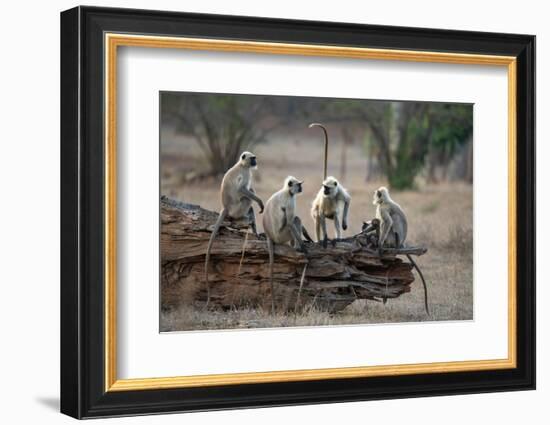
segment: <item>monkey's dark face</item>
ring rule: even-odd
[[[245,152],[241,154],[240,161],[241,165],[245,167],[252,168],[257,168],[257,161],[256,157],[253,153],[249,152]]]
[[[323,191],[324,196],[331,197],[336,195],[338,190],[338,182],[335,178],[331,177],[329,177],[324,181],[322,185]]]
[[[294,195],[302,192],[303,188],[302,190],[303,181],[300,181],[293,177],[288,177],[286,181],[288,183],[286,183],[288,190],[291,195]]]

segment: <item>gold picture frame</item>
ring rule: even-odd
[[[106,273],[105,278],[105,336],[105,391],[144,390],[276,382],[417,374],[423,373],[458,372],[504,369],[516,367],[516,253],[516,162],[515,158],[516,146],[515,120],[516,114],[516,58],[511,56],[499,56],[453,53],[326,46],[189,38],[167,37],[105,33],[105,70],[107,83],[105,87],[106,111],[105,147],[107,168],[105,192],[106,215],[105,254]],[[117,52],[119,47],[141,47],[270,54],[336,57],[369,60],[390,60],[409,62],[423,62],[494,66],[506,67],[508,75],[508,200],[509,204],[508,217],[509,234],[508,249],[508,358],[502,359],[354,367],[206,375],[132,379],[117,379],[116,370],[116,172],[116,134]]]
[[[535,91],[535,37],[531,35],[490,33],[229,16],[79,6],[61,13],[61,412],[76,418],[83,418],[363,400],[531,389],[535,388]],[[276,55],[341,58],[360,61],[379,60],[408,64],[413,62],[498,67],[507,71],[508,180],[494,183],[507,186],[508,214],[507,282],[501,282],[503,290],[507,284],[507,324],[507,356],[495,359],[290,370],[161,377],[122,378],[117,372],[117,344],[120,339],[117,326],[117,178],[117,96],[120,76],[117,61],[121,49],[129,47]]]

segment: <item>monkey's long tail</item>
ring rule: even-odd
[[[311,123],[308,128],[319,127],[323,130],[325,138],[324,151],[324,175],[323,180],[326,180],[327,176],[328,153],[328,134],[326,129],[322,124],[318,123]]]
[[[424,299],[425,309],[428,316],[430,315],[428,303],[428,296],[427,287],[423,274],[417,264],[408,253],[406,255],[410,262],[411,262],[421,278],[424,289]]]
[[[210,237],[209,242],[207,248],[205,260],[205,280],[207,292],[207,299],[205,309],[207,309],[209,305],[210,301],[211,294],[209,281],[208,276],[208,267],[212,245],[215,238],[219,230],[219,228],[224,220],[227,214],[226,210],[224,208],[220,213]]]
[[[248,229],[245,235],[245,239],[243,243],[242,250],[241,258],[240,261],[237,276],[240,276],[241,272],[242,265],[244,260],[246,250],[246,246],[248,239],[249,233]]]
[[[298,292],[297,297],[294,308],[294,313],[296,317],[296,312],[298,307],[300,303],[301,294],[302,290],[306,272],[308,266],[308,262],[305,263],[301,276],[299,288]]]
[[[271,309],[272,315],[275,311],[275,298],[274,287],[273,276],[274,254],[274,244],[272,240],[266,234],[267,238],[267,244],[269,256],[269,272],[270,276],[271,296]]]

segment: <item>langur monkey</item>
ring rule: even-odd
[[[381,187],[374,192],[373,203],[376,207],[376,218],[369,225],[379,226],[379,231],[378,248],[380,255],[384,248],[394,248],[399,249],[404,247],[408,229],[406,216],[399,204],[392,200],[386,187]],[[427,314],[429,314],[427,286],[423,275],[419,267],[409,254],[405,254],[419,274],[423,283],[425,307]]]
[[[376,217],[379,221],[380,227],[378,246],[380,250],[384,247],[388,247],[401,248],[406,239],[408,229],[406,216],[399,204],[392,200],[386,187],[381,187],[374,192],[373,203],[376,207]],[[392,237],[388,238],[391,232]]]
[[[247,217],[253,232],[257,234],[254,211],[252,205],[252,201],[256,202],[260,209],[260,215],[264,209],[263,201],[255,194],[252,183],[252,169],[257,169],[257,160],[255,155],[250,152],[243,152],[240,157],[237,163],[226,172],[221,183],[221,197],[222,209],[212,231],[207,249],[205,261],[205,280],[207,287],[207,299],[206,306],[207,308],[210,300],[210,287],[208,279],[208,266],[212,245],[220,226],[226,217],[237,220]]]
[[[380,219],[375,218],[368,222],[363,222],[362,233],[366,236],[367,246],[370,247],[378,247],[379,236],[380,232]]]
[[[267,245],[269,256],[269,263],[270,281],[272,296],[272,313],[275,308],[273,278],[274,248],[274,243],[283,244],[290,243],[294,248],[306,252],[305,242],[302,239],[302,234],[308,241],[313,242],[307,231],[303,226],[299,217],[295,214],[296,208],[296,195],[302,192],[302,187],[303,181],[299,181],[295,177],[289,176],[285,180],[282,189],[273,194],[266,202],[265,211],[262,222],[267,238]]]
[[[346,231],[347,227],[347,219],[351,197],[344,187],[339,183],[337,179],[331,176],[324,180],[321,188],[312,204],[311,214],[315,224],[317,241],[322,242],[326,249],[328,238],[326,224],[326,219],[330,219],[334,221],[336,239],[341,239],[341,228]]]
[[[341,228],[346,231],[347,227],[347,223],[349,207],[351,201],[351,197],[345,188],[332,176],[327,178],[328,146],[328,135],[325,127],[318,123],[312,123],[309,127],[311,128],[316,126],[322,128],[325,136],[324,169],[324,173],[322,186],[312,204],[311,214],[315,224],[317,242],[323,242],[323,245],[326,249],[328,238],[326,224],[326,219],[330,219],[334,221],[336,239],[342,239]]]

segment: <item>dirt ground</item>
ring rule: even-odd
[[[356,301],[339,314],[331,315],[313,308],[296,315],[278,314],[250,309],[225,312],[205,312],[186,307],[161,314],[161,331],[173,331],[207,329],[294,326],[331,325],[452,320],[467,320],[473,318],[473,297],[472,186],[464,183],[444,183],[427,186],[419,179],[417,191],[392,192],[392,196],[408,214],[409,231],[406,244],[427,246],[429,252],[417,260],[427,280],[431,313],[429,318],[424,311],[422,283],[418,277],[412,285],[411,292],[384,304],[371,301]],[[322,179],[322,144],[319,138],[302,135],[290,137],[285,135],[272,138],[253,149],[258,158],[258,169],[255,173],[255,190],[264,201],[281,187],[286,176],[291,174],[304,181],[304,193],[297,198],[298,213],[311,234],[315,234],[309,208],[320,186]],[[162,133],[161,164],[161,193],[179,200],[200,205],[205,208],[218,211],[220,207],[219,194],[220,178],[199,179],[187,184],[184,177],[204,171],[207,167],[193,141],[167,130]],[[329,175],[335,175],[352,195],[348,228],[343,236],[350,236],[359,232],[363,221],[374,217],[375,208],[372,204],[372,192],[385,181],[366,182],[366,156],[363,145],[359,143],[348,147],[346,155],[346,174],[342,176],[341,163],[342,145],[336,137],[329,152]],[[261,217],[257,217],[259,231],[262,231]]]

